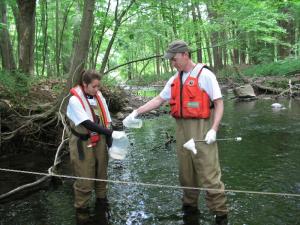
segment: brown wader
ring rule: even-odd
[[[176,131],[176,141],[177,153],[179,164],[179,178],[181,186],[194,187],[200,187],[224,190],[224,185],[221,181],[221,173],[218,155],[218,150],[217,143],[215,143],[208,145],[204,142],[196,142],[197,155],[195,155],[191,151],[184,148],[182,145],[192,138],[195,140],[203,140],[212,123],[212,118],[208,119],[176,119],[177,126]],[[222,215],[227,214],[228,210],[226,206],[226,198],[224,192],[214,191],[206,191],[206,203],[208,208],[217,215]],[[183,206],[190,206],[197,207],[198,205],[199,190],[193,190],[183,189]]]
[[[80,149],[78,152],[77,142],[79,138],[72,133],[71,133],[69,142],[71,163],[73,170],[75,176],[91,178],[103,179],[107,179],[108,154],[106,144],[106,137],[103,135],[101,135],[100,140],[95,147],[87,147],[89,140],[84,141],[80,140],[84,157],[83,159],[80,159]],[[107,191],[107,182],[98,182],[87,180],[77,179],[74,184],[75,203],[74,204],[75,208],[87,208],[89,204],[88,203],[92,193],[92,190],[95,189],[95,193],[97,198],[105,198]],[[77,133],[84,134],[88,134],[88,130],[81,125],[76,126],[71,121],[71,128],[75,130]]]

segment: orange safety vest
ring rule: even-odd
[[[70,90],[70,92],[72,95],[77,97],[81,103],[82,106],[87,113],[91,121],[96,122],[96,116],[81,86],[77,85]],[[98,91],[95,97],[96,97],[98,104],[100,107],[101,113],[103,117],[104,126],[107,127],[109,126],[110,115],[108,109],[108,108],[100,91]],[[90,138],[90,143],[87,147],[92,147],[96,146],[97,142],[100,141],[100,135],[94,132],[89,132]]]
[[[91,121],[95,122],[95,114],[88,101],[81,86],[79,85],[77,85],[70,90],[70,92],[72,95],[77,97],[80,101],[84,109],[87,113]],[[106,104],[103,100],[102,101],[103,97],[100,91],[98,91],[95,97],[96,97],[97,101],[103,116],[103,121],[105,126],[108,127],[110,122],[110,117],[108,109],[105,105]]]
[[[175,118],[191,118],[204,119],[209,118],[210,114],[210,105],[211,101],[207,93],[203,89],[199,88],[198,79],[201,74],[202,70],[206,66],[202,64],[198,65],[197,66],[193,69],[197,69],[193,75],[190,73],[184,84],[182,84],[180,72],[178,74],[171,85],[171,98],[169,102],[171,107],[171,115]]]

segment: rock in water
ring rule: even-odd
[[[237,98],[255,98],[256,96],[252,87],[250,84],[246,84],[246,85],[241,86],[234,89],[234,93]]]
[[[284,106],[282,104],[278,103],[274,103],[270,106],[272,106],[272,108],[283,108]]]

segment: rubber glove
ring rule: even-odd
[[[216,131],[214,129],[210,129],[207,133],[205,138],[205,142],[208,144],[211,144],[215,142],[216,140]]]
[[[123,121],[123,125],[127,126],[125,125],[129,123],[131,122],[136,119],[136,118],[138,115],[138,114],[137,110],[133,110]]]
[[[132,110],[134,111],[127,116],[130,120],[134,120],[138,115],[138,114],[137,110]],[[126,119],[126,118],[125,117],[125,119]]]

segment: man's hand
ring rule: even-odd
[[[211,144],[215,142],[216,140],[216,131],[214,129],[210,129],[207,133],[205,138],[205,142],[208,144]]]
[[[140,119],[136,119],[136,118],[138,115],[138,114],[137,110],[135,110],[131,113],[122,121],[124,126],[130,128],[141,128],[142,124],[142,121]]]
[[[132,110],[134,111],[130,113],[124,120],[131,120],[129,121],[136,119],[136,118],[138,115],[137,110]]]

